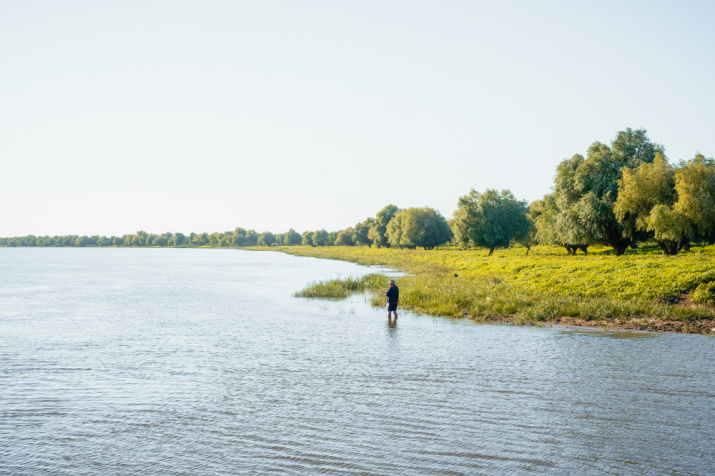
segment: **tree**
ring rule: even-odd
[[[151,246],[156,246],[163,247],[168,245],[168,241],[166,237],[167,236],[161,235],[155,237],[152,241]]]
[[[246,246],[247,242],[246,235],[246,230],[242,228],[238,227],[233,231],[232,236],[232,242],[233,246],[238,247]]]
[[[353,235],[354,237],[355,232],[353,228],[347,228],[349,229],[342,230],[338,233],[335,241],[335,245],[340,246],[354,246],[355,244],[353,240]]]
[[[208,233],[203,233],[199,234],[195,234],[194,237],[193,244],[197,246],[203,246],[208,244],[209,242],[209,237]]]
[[[452,236],[452,232],[443,216],[437,210],[426,208],[409,208],[398,211],[393,219],[389,222],[386,232],[389,245],[412,248],[419,246],[426,250],[430,250],[449,241]]]
[[[647,233],[653,236],[653,231],[650,226],[651,213],[656,206],[661,205],[672,207],[677,198],[675,187],[675,176],[674,169],[661,154],[657,153],[653,163],[645,163],[634,169],[624,169],[622,177],[619,182],[618,196],[614,204],[614,212],[626,235],[635,240],[640,234]],[[663,210],[659,210],[658,215],[659,236],[664,236],[661,227],[668,221],[672,223],[672,220],[666,220]],[[672,248],[672,243],[658,243],[667,254]]]
[[[258,233],[254,230],[248,230],[246,233],[246,245],[249,246],[257,246],[258,242]]]
[[[138,239],[135,241],[139,242],[137,246],[149,246],[151,242],[149,239],[149,235],[147,232],[143,231],[139,230],[136,235]]]
[[[611,149],[614,161],[622,167],[634,168],[639,166],[644,163],[649,163],[653,161],[656,153],[665,154],[662,145],[651,143],[647,135],[647,131],[642,129],[634,130],[628,128],[624,131],[620,131],[614,140],[611,144]],[[611,183],[611,191],[614,187]]]
[[[472,189],[469,194],[459,198],[458,209],[454,212],[453,231],[458,241],[466,245],[471,244],[489,249],[490,256],[496,247],[507,247],[514,238],[527,232],[529,225],[527,214],[527,205],[525,201],[517,201],[509,190],[499,192],[489,188],[482,194]]]
[[[355,245],[367,245],[371,248],[373,241],[370,237],[369,233],[373,223],[375,220],[372,218],[368,218],[362,222],[355,225],[354,230],[354,234],[352,240]]]
[[[521,232],[516,235],[514,241],[527,249],[526,255],[529,254],[531,246],[537,243],[536,234],[536,229],[535,222],[542,213],[543,209],[543,200],[538,200],[529,204],[529,209],[527,213],[527,217],[529,225],[525,232]]]
[[[538,207],[540,212],[534,220],[536,228],[536,240],[540,243],[546,243],[563,245],[558,236],[558,231],[556,226],[556,222],[560,211],[555,199],[554,194],[546,194],[544,198],[538,201],[539,203]]]
[[[648,222],[648,229],[654,232],[654,237],[661,248],[666,255],[674,255],[678,253],[683,246],[688,240],[690,228],[686,218],[676,210],[666,205],[659,204],[655,206],[651,212]]]
[[[313,232],[312,237],[313,246],[326,246],[328,241],[328,232],[324,229]]]
[[[689,249],[690,240],[709,236],[715,226],[715,163],[710,159],[706,159],[700,155],[674,169],[661,154],[657,154],[653,163],[640,165],[637,169],[625,170],[619,184],[619,195],[614,207],[617,218],[623,225],[625,229],[634,229],[630,232],[650,232],[666,255],[675,255],[682,249]]]
[[[715,161],[706,158],[698,153],[692,160],[681,164],[675,174],[675,188],[679,199],[675,205],[675,210],[682,215],[690,224],[692,237],[704,238],[712,240],[715,229]]]
[[[302,239],[301,235],[291,228],[284,235],[283,243],[286,245],[297,245],[301,244]]]
[[[79,246],[83,247],[92,244],[92,241],[90,237],[86,236],[79,236],[75,241],[75,246]]]
[[[550,214],[537,222],[537,235],[549,236],[549,242],[565,246],[572,255],[577,247],[585,250],[589,244],[601,243],[612,246],[616,255],[622,255],[635,238],[628,222],[621,223],[616,217],[613,208],[618,196],[619,187],[618,183],[624,170],[653,162],[657,153],[663,154],[662,147],[649,141],[645,130],[633,130],[629,128],[618,133],[611,146],[596,141],[589,147],[586,159],[578,154],[560,163],[557,169],[553,195],[556,213]],[[545,226],[555,226],[552,230],[541,230]]]
[[[368,236],[379,249],[382,246],[390,247],[390,245],[386,236],[387,226],[392,219],[396,214],[399,208],[394,205],[388,205],[378,212],[370,230]]]
[[[261,246],[271,246],[275,244],[276,242],[276,238],[274,234],[269,232],[264,232],[259,235],[257,243]]]
[[[309,232],[307,231],[303,233],[301,243],[302,245],[315,246],[313,242],[313,232]]]

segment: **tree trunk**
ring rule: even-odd
[[[496,247],[490,247],[489,251],[489,255],[487,256],[492,256],[493,252],[495,248]]]
[[[612,246],[616,256],[620,256],[624,254],[628,247],[631,243],[631,240],[626,238],[619,234],[619,236],[611,237],[613,238],[609,240],[608,244]]]
[[[613,248],[614,252],[616,256],[620,256],[624,254],[626,250],[629,245],[628,244],[618,243]]]
[[[677,255],[680,247],[678,241],[674,240],[664,240],[657,242],[663,251],[665,255],[674,256],[672,255]]]

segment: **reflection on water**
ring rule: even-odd
[[[386,323],[386,310],[371,308],[363,295],[337,302],[293,298],[293,293],[312,280],[373,272],[347,263],[232,250],[59,249],[0,249],[0,474],[319,474],[712,474],[715,467],[715,379],[712,370],[714,340],[704,336],[634,333],[485,325],[400,313],[399,323]]]
[[[648,339],[657,337],[661,334],[645,331],[639,331],[603,329],[576,329],[571,328],[559,331],[564,334],[574,334],[587,335],[595,337],[611,338],[616,339]]]

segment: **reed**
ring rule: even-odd
[[[308,285],[302,290],[295,293],[295,297],[321,298],[330,299],[344,299],[352,294],[377,289],[380,284],[384,285],[387,279],[384,275],[375,273],[361,277],[350,277],[330,279],[325,281],[315,281]]]

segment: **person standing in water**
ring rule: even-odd
[[[388,321],[390,320],[392,312],[394,314],[394,319],[397,320],[397,308],[399,297],[399,289],[396,285],[394,280],[390,280],[388,284],[390,286],[384,294],[387,298]]]

